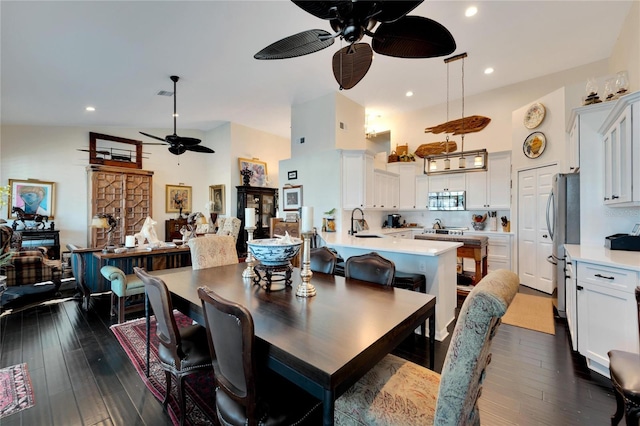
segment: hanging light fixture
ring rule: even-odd
[[[464,77],[464,58],[467,56],[465,52],[462,57],[461,76],[462,96],[462,100],[461,104],[462,108],[462,124],[461,147],[461,156],[459,160],[459,168],[466,168],[466,161],[464,157],[464,141],[465,135],[464,130],[465,130],[464,126],[464,122],[465,114],[464,116],[465,97],[464,88],[465,90]]]

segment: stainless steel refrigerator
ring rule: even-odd
[[[555,272],[553,276],[553,283],[557,288],[557,309],[560,316],[565,317],[566,300],[565,285],[566,268],[564,244],[580,244],[580,176],[578,172],[570,174],[555,174],[552,189],[547,202],[547,212],[546,217],[547,225],[552,241],[552,255],[547,259],[555,265]]]

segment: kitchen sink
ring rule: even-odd
[[[363,235],[355,234],[354,236],[357,238],[384,238],[378,235],[373,235],[369,234],[367,235]]]

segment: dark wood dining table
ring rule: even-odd
[[[279,291],[268,292],[241,275],[247,264],[239,264],[196,270],[186,267],[148,272],[164,280],[171,294],[174,307],[198,322],[204,324],[202,305],[197,293],[198,287],[207,286],[223,297],[246,307],[254,318],[256,338],[266,344],[269,368],[287,378],[323,401],[323,425],[334,425],[334,401],[387,354],[425,322],[429,320],[430,363],[433,370],[435,339],[435,296],[331,275],[314,272],[311,281],[318,293],[309,299],[295,296],[297,286],[301,282],[300,269],[294,268],[292,286]]]

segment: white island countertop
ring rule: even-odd
[[[636,251],[610,250],[603,246],[578,244],[565,244],[565,248],[573,260],[586,262],[632,270],[640,272],[640,252]]]
[[[383,251],[416,255],[435,256],[439,256],[450,251],[454,251],[464,244],[457,242],[433,241],[410,239],[386,237],[384,232],[379,232],[365,231],[357,235],[378,235],[383,238],[364,238],[341,234],[324,232],[320,233],[321,238],[325,241],[328,246],[340,247],[359,248],[368,249],[372,251]]]

